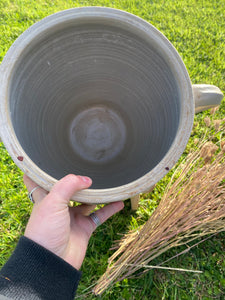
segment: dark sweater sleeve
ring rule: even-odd
[[[62,259],[54,254],[26,237],[21,237],[14,252],[7,262],[0,271],[0,295],[3,295],[11,299],[30,300],[69,300],[74,299],[76,290],[82,273],[78,271]]]

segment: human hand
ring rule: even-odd
[[[33,192],[34,206],[24,234],[25,236],[54,253],[79,270],[81,266],[86,253],[87,246],[91,235],[96,228],[95,224],[89,215],[96,205],[89,205],[83,204],[76,207],[69,207],[68,205],[71,198],[76,192],[91,186],[92,182],[90,178],[82,176],[71,175],[67,175],[56,183],[50,192],[48,193],[40,187]],[[124,205],[122,201],[111,203],[95,212],[102,223],[114,214],[123,209]],[[28,176],[24,175],[24,182],[29,192],[35,187],[38,186]]]

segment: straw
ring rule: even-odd
[[[201,142],[198,146],[196,151],[189,154],[179,165],[176,169],[158,206],[146,223],[135,231],[127,234],[123,237],[119,244],[119,248],[110,258],[107,270],[99,280],[93,291],[96,295],[103,293],[107,288],[115,283],[131,276],[141,269],[145,269],[151,261],[163,253],[174,247],[186,244],[199,238],[225,230],[225,158],[224,154],[225,150],[225,141],[221,139],[219,147],[210,141]]]

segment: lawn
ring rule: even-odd
[[[49,0],[0,0],[0,62],[16,38],[32,24],[55,12],[73,7],[88,6],[105,6],[121,9],[137,15],[151,23],[166,35],[177,49],[183,59],[193,83],[205,83],[217,85],[225,94],[225,0],[176,0],[139,0],[110,0],[77,1]],[[169,261],[166,265],[168,267],[201,270],[203,274],[153,269],[140,276],[122,281],[105,292],[99,299],[196,299],[225,299],[225,232],[212,236],[188,252]],[[160,181],[152,193],[142,195],[139,208],[135,213],[131,213],[129,200],[125,202],[125,209],[97,229],[90,241],[88,252],[82,268],[83,275],[77,293],[77,299],[96,299],[91,291],[96,281],[104,272],[107,266],[107,260],[113,252],[110,248],[115,240],[120,239],[122,235],[146,222],[160,200],[173,170],[165,178]],[[22,180],[22,174],[12,161],[2,143],[0,147],[0,215],[1,219],[0,228],[0,265],[3,265],[14,249],[19,237],[23,234],[32,206],[28,199]],[[217,112],[206,111],[195,116],[194,127],[187,147],[183,155],[185,155],[195,147],[194,139],[202,137],[207,127],[203,119],[208,116],[211,121],[225,119],[225,99]],[[183,251],[186,247],[179,247],[164,254],[150,264],[155,265],[168,259]],[[212,135],[217,130],[212,128]]]

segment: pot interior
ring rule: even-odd
[[[65,22],[58,24],[35,37],[19,58],[10,82],[9,104],[12,124],[19,142],[24,150],[33,162],[44,171],[56,179],[60,179],[66,174],[71,173],[90,176],[93,180],[92,188],[97,189],[117,187],[134,181],[152,170],[162,159],[169,150],[175,138],[179,124],[180,103],[177,82],[162,51],[158,51],[158,45],[146,34],[142,34],[132,26],[125,26],[123,22],[96,18],[83,21]]]

